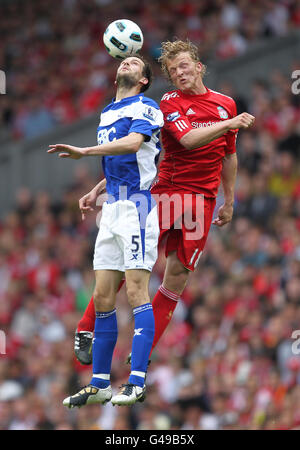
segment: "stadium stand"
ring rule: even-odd
[[[155,350],[149,372],[147,401],[130,408],[101,407],[96,405],[69,411],[62,407],[62,399],[89,381],[92,370],[76,363],[73,352],[74,330],[93,290],[92,253],[97,230],[96,213],[81,223],[77,200],[97,182],[97,175],[84,165],[77,164],[72,181],[57,197],[51,191],[33,190],[24,186],[13,193],[14,205],[3,215],[0,224],[0,329],[6,333],[6,355],[0,355],[0,429],[18,430],[107,429],[117,430],[300,429],[300,360],[292,333],[300,328],[300,98],[291,91],[291,80],[285,68],[273,72],[269,80],[258,78],[252,81],[250,95],[239,95],[239,107],[257,116],[255,128],[238,134],[239,172],[237,182],[234,220],[231,225],[216,230],[212,227],[206,248],[196,272],[192,275],[168,329]],[[112,74],[98,42],[105,24],[98,20],[104,10],[111,20],[123,16],[136,20],[145,32],[145,49],[151,58],[157,58],[160,42],[167,38],[188,36],[202,47],[203,57],[231,62],[240,54],[245,56],[254,42],[288,35],[300,22],[300,1],[182,1],[148,2],[129,0],[116,12],[114,0],[69,0],[48,2],[40,0],[33,2],[2,2],[0,9],[7,19],[0,25],[4,44],[0,50],[0,67],[8,67],[8,82],[14,95],[0,97],[0,122],[13,140],[29,139],[60,125],[68,124],[94,113],[111,94]],[[118,297],[119,337],[113,364],[112,384],[116,388],[127,379],[128,369],[124,362],[129,350],[130,313],[123,288]],[[161,251],[151,279],[150,288],[152,297],[162,280],[164,257]],[[237,87],[226,80],[217,87],[230,96]],[[290,67],[290,73],[300,66],[296,59]],[[64,5],[61,10],[55,7],[56,2]],[[221,192],[217,204],[223,201]],[[156,76],[161,77],[157,65]]]

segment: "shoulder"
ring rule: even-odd
[[[151,116],[150,111],[155,112],[156,114],[155,110],[159,111],[159,107],[157,103],[152,99],[143,95],[141,95],[136,97],[135,101],[131,105],[133,113],[136,114],[146,113],[148,110]]]
[[[148,97],[143,96],[141,99],[142,104],[148,106],[158,109],[159,109],[159,107],[157,103],[157,102],[152,99]]]
[[[132,117],[136,119],[148,120],[152,124],[156,124],[159,126],[163,126],[163,116],[157,103],[152,99],[143,95],[140,95],[137,100],[132,106]]]
[[[183,99],[180,91],[178,90],[174,90],[164,94],[161,100],[160,104],[160,108],[164,115],[167,114],[181,111],[184,104],[184,100]]]
[[[230,107],[235,107],[235,100],[231,97],[214,90],[210,89],[211,96],[215,98],[218,102]]]
[[[113,102],[112,102],[108,104],[102,109],[101,113],[104,113],[110,110],[111,108],[112,110]]]
[[[161,104],[163,102],[169,102],[173,100],[174,99],[179,98],[181,97],[180,92],[179,90],[173,90],[164,94],[161,100]]]

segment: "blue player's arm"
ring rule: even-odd
[[[91,211],[95,211],[94,210],[97,205],[97,199],[98,199],[100,195],[104,194],[104,193],[106,189],[106,178],[103,178],[91,191],[86,194],[79,199],[79,208],[81,212],[82,216],[82,220],[85,220],[86,214]],[[99,203],[98,206],[99,208]]]
[[[99,145],[91,147],[77,147],[65,144],[60,144],[50,145],[49,148],[48,153],[59,153],[59,157],[66,158],[79,159],[85,156],[96,156],[119,155],[127,154],[132,153],[136,153],[139,149],[145,139],[144,135],[140,133],[132,132],[127,136]]]

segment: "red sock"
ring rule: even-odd
[[[90,301],[81,319],[78,324],[77,329],[78,332],[83,331],[88,331],[92,332],[94,331],[95,321],[96,316],[95,313],[94,301],[93,296],[92,296]],[[119,285],[118,289],[118,293],[125,281],[125,279],[122,279]]]
[[[150,354],[151,354],[158,341],[164,332],[168,325],[172,317],[174,311],[176,307],[180,296],[172,292],[165,288],[161,285],[152,302],[152,305],[155,322],[155,333],[153,342]]]

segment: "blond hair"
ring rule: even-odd
[[[172,41],[174,42],[169,41],[163,42],[161,48],[161,54],[157,61],[161,64],[161,68],[166,77],[170,79],[170,75],[167,68],[167,64],[168,60],[174,59],[179,53],[186,52],[190,54],[191,58],[195,63],[200,62],[199,52],[197,46],[187,39],[186,41],[178,40]],[[202,77],[206,74],[206,67],[203,63],[201,73]]]

